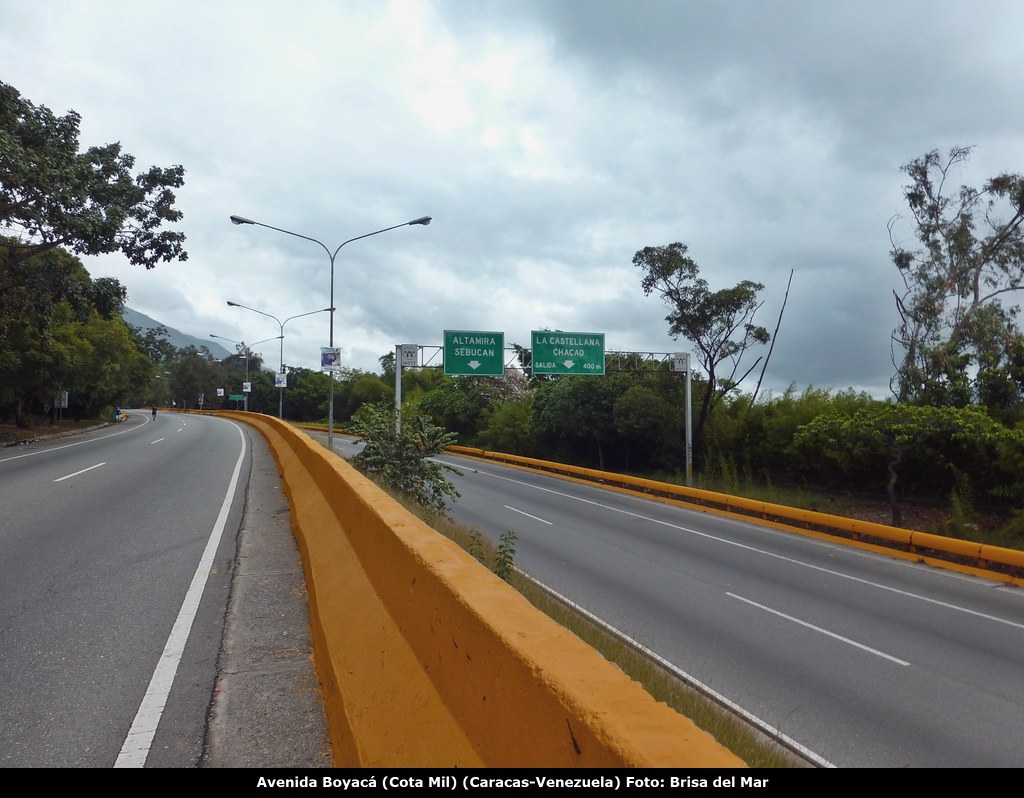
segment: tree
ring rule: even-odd
[[[947,185],[954,170],[968,161],[972,147],[953,147],[944,159],[936,149],[901,167],[911,180],[904,188],[919,248],[910,250],[897,241],[895,229],[900,216],[889,220],[891,256],[904,282],[903,294],[893,291],[901,320],[893,333],[893,363],[896,369],[891,389],[898,400],[922,404],[964,406],[978,400],[1020,404],[1023,384],[1006,371],[1020,352],[1020,333],[1016,327],[1017,305],[1003,305],[1004,297],[1024,287],[1024,176],[1004,173],[987,181],[981,190],[963,185],[954,194]],[[1013,390],[1006,395],[1007,377]]]
[[[532,395],[528,394],[522,397],[503,402],[486,409],[481,415],[483,425],[477,436],[480,444],[491,450],[510,454],[527,455],[533,454],[535,450],[534,434],[531,426],[532,404]]]
[[[297,367],[288,367],[288,386],[284,393],[284,413],[286,418],[293,421],[317,421],[327,418],[327,398],[329,390],[329,377],[325,372]]]
[[[178,356],[170,370],[170,389],[176,403],[180,407],[187,409],[198,406],[198,398],[201,393],[204,397],[204,405],[208,407],[214,405],[217,388],[226,387],[227,370],[215,362],[208,349],[198,350],[192,346],[178,349]]]
[[[82,256],[121,251],[133,262],[152,269],[159,261],[187,260],[182,233],[159,228],[182,219],[172,189],[182,187],[184,171],[180,164],[169,168],[153,167],[132,177],[135,157],[122,151],[120,143],[92,147],[79,153],[79,115],[72,110],[60,118],[46,107],[33,105],[11,86],[0,81],[0,228],[15,234],[19,241],[0,257],[0,293],[9,287],[7,267],[60,246]]]
[[[171,362],[177,355],[177,349],[169,339],[169,332],[164,325],[158,325],[143,332],[142,328],[131,325],[132,334],[137,347],[144,353],[155,366]]]
[[[77,403],[85,417],[105,417],[105,408],[123,404],[135,390],[152,382],[153,368],[146,356],[136,347],[128,326],[120,317],[105,319],[95,310],[86,323],[78,324],[74,330],[74,339],[88,347],[86,357],[74,372],[66,374],[60,384],[77,394]],[[152,395],[146,398],[152,400]]]
[[[460,494],[445,476],[445,471],[461,475],[457,469],[435,461],[433,457],[455,442],[455,434],[446,432],[421,414],[403,418],[401,432],[396,431],[394,407],[385,403],[362,406],[353,418],[353,431],[366,436],[364,448],[350,461],[354,466],[392,490],[439,514],[446,512],[448,500],[457,498]]]
[[[793,440],[794,452],[811,459],[824,457],[836,463],[846,476],[868,473],[885,467],[888,477],[886,484],[894,527],[902,524],[897,482],[907,482],[907,473],[916,477],[916,484],[933,490],[944,481],[943,475],[957,472],[969,473],[979,481],[987,479],[986,466],[995,461],[995,447],[1019,436],[991,419],[981,408],[924,407],[907,404],[878,404],[856,410],[852,415],[840,412],[821,415],[797,430]]]
[[[497,405],[523,397],[527,393],[526,380],[519,375],[507,374],[500,377],[444,376],[439,369],[422,369],[421,372],[433,373],[435,384],[427,391],[422,393],[416,402],[412,402],[414,397],[407,387],[403,388],[403,395],[423,413],[429,416],[434,423],[459,435],[460,441],[471,441],[486,423],[484,414]]]
[[[628,374],[620,372],[603,376],[561,376],[538,385],[533,394],[531,424],[534,429],[569,445],[580,444],[593,447],[599,469],[605,470],[609,446],[622,441],[616,426],[615,409],[617,400],[634,382]]]
[[[649,385],[637,384],[629,388],[616,399],[614,406],[615,427],[624,440],[627,450],[638,455],[638,465],[648,465],[663,460],[656,454],[668,450],[667,441],[679,439],[680,418],[665,395]]]
[[[93,281],[79,259],[59,248],[4,266],[2,273],[9,282],[6,290],[0,291],[0,367],[4,376],[0,383],[0,413],[14,413],[18,424],[27,423],[25,413],[48,405],[57,391],[70,390],[78,411],[89,412],[89,407],[101,408],[105,403],[116,403],[126,387],[109,373],[101,380],[98,374],[109,366],[116,370],[135,362],[136,348],[128,338],[128,330],[119,316],[126,289],[114,278],[103,278]],[[4,264],[11,240],[0,237],[0,264]],[[102,363],[102,355],[123,361],[120,365]],[[94,355],[92,344],[97,344],[99,353]],[[132,379],[141,378],[134,371]],[[107,346],[115,338],[116,344]]]
[[[764,289],[763,284],[745,280],[730,288],[711,291],[706,281],[699,277],[699,266],[686,255],[688,246],[676,242],[665,246],[644,248],[635,254],[632,263],[643,271],[642,287],[647,295],[657,291],[672,309],[666,319],[670,323],[669,333],[674,338],[683,337],[697,348],[697,358],[706,374],[708,382],[694,430],[694,451],[701,451],[704,426],[713,407],[727,394],[734,390],[758,363],[760,358],[744,373],[739,372],[742,357],[751,346],[768,343],[770,336],[766,329],[753,323],[756,312],[763,303],[758,300],[758,292]],[[724,374],[719,372],[724,360],[731,363]]]

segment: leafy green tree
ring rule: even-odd
[[[278,395],[277,390],[274,386],[274,373],[262,369],[250,373],[251,390],[249,396],[248,411],[273,415],[277,416],[278,404]]]
[[[730,288],[712,291],[706,281],[699,276],[699,266],[686,254],[688,249],[683,243],[676,242],[665,246],[646,247],[635,254],[632,263],[643,272],[642,285],[645,294],[658,293],[671,309],[667,318],[670,336],[690,341],[697,349],[697,358],[707,377],[709,389],[705,391],[693,432],[695,456],[702,451],[704,427],[713,408],[726,395],[735,390],[743,379],[757,364],[760,358],[744,372],[740,372],[743,355],[753,346],[766,344],[771,337],[766,329],[753,323],[754,316],[763,303],[758,300],[758,292],[764,289],[763,284],[745,280]]]
[[[572,446],[582,444],[595,450],[598,468],[605,469],[610,448],[622,442],[615,423],[615,405],[618,398],[633,382],[627,373],[616,373],[603,376],[564,376],[541,383],[533,392],[532,425],[538,431]]]
[[[105,408],[125,404],[129,396],[140,386],[148,385],[153,373],[152,363],[136,347],[127,324],[120,318],[104,319],[99,312],[94,312],[88,321],[77,325],[76,337],[88,346],[87,356],[78,371],[64,380],[64,384],[76,392],[86,417],[102,416]]]
[[[635,384],[616,398],[613,409],[613,416],[616,429],[622,437],[633,462],[643,466],[654,464],[669,465],[672,459],[670,454],[678,454],[664,445],[667,439],[679,440],[682,420],[664,394],[645,384]]]
[[[404,416],[400,434],[396,429],[394,408],[386,403],[362,406],[353,419],[353,431],[365,436],[364,448],[349,461],[357,468],[380,482],[386,487],[439,514],[447,512],[447,502],[460,496],[453,484],[445,477],[445,472],[459,474],[458,470],[430,459],[455,441],[456,435],[437,427],[424,415]]]
[[[978,407],[956,408],[880,403],[874,406],[860,409],[851,415],[836,413],[820,416],[795,432],[794,449],[813,462],[822,463],[822,457],[833,462],[847,475],[861,475],[885,469],[888,477],[886,484],[894,525],[901,525],[900,495],[896,484],[911,475],[911,482],[934,494],[940,485],[948,487],[955,471],[972,474],[976,480],[987,482],[986,488],[994,488],[988,465],[995,460],[996,448],[1009,432]]]
[[[396,362],[395,351],[391,351],[378,358],[378,362],[380,363],[383,375],[383,380],[390,385],[394,385]]]
[[[422,397],[418,404],[419,412],[430,418],[432,422],[463,439],[475,432],[477,419],[484,407],[479,391],[474,390],[475,385],[463,378],[458,381],[449,377],[441,384]]]
[[[327,418],[327,401],[329,389],[328,375],[317,370],[295,367],[288,367],[288,385],[284,392],[284,417],[293,421],[319,421]],[[338,400],[338,391],[334,396]]]
[[[383,403],[394,399],[394,377],[392,372],[391,382],[375,374],[363,372],[355,376],[351,383],[351,388],[349,392],[349,413],[354,414],[362,405]]]
[[[215,407],[217,403],[217,388],[231,388],[226,382],[232,375],[214,360],[208,349],[201,351],[191,346],[178,349],[178,356],[170,369],[170,387],[174,400],[178,407],[188,409],[197,407],[200,393],[204,396],[204,407]],[[222,404],[227,407],[227,398]],[[227,389],[226,393],[233,392]]]
[[[175,207],[174,189],[182,187],[184,171],[180,165],[167,168],[153,167],[132,177],[135,157],[123,152],[119,143],[95,146],[79,153],[79,115],[72,110],[62,117],[27,100],[13,87],[0,81],[0,228],[16,233],[19,240],[4,253],[5,266],[11,266],[33,256],[61,247],[83,256],[122,251],[132,263],[151,268],[161,261],[185,260],[184,233],[161,229],[162,225],[179,221],[183,215]],[[0,280],[0,294],[10,286],[7,280]]]
[[[106,367],[90,356],[88,341],[82,337],[103,327],[105,334],[119,338],[129,333],[118,315],[123,307],[124,289],[116,279],[104,278],[93,281],[79,259],[62,249],[53,249],[23,260],[6,258],[11,251],[11,239],[0,239],[0,273],[7,286],[0,294],[0,363],[4,377],[0,382],[0,411],[5,415],[13,413],[18,424],[26,423],[25,413],[48,406],[56,392],[90,386],[91,400],[81,393],[72,393],[76,413],[87,412],[81,404],[96,405],[105,389],[112,394],[103,401],[116,402],[124,387],[108,382],[106,389],[98,387],[105,381],[89,382],[95,375],[84,372],[86,360],[95,370]],[[128,350],[119,345],[111,350],[110,356],[133,362],[134,345]]]
[[[142,331],[140,327],[131,326],[132,334],[137,346],[149,359],[156,367],[174,359],[177,354],[177,348],[169,341],[169,333],[166,327],[161,325]]]
[[[859,409],[882,404],[865,393],[851,390],[833,391],[809,386],[800,392],[792,385],[780,394],[766,393],[752,406],[748,394],[733,395],[710,419],[707,431],[708,448],[715,450],[716,466],[726,461],[739,473],[744,473],[752,479],[767,479],[773,482],[794,484],[818,481],[814,463],[806,465],[806,457],[794,455],[792,447],[795,431],[822,415],[850,416]]]
[[[532,395],[528,395],[497,404],[484,411],[481,415],[482,425],[477,437],[481,446],[492,451],[529,456],[536,453],[536,442],[534,432],[531,426],[532,406]]]
[[[964,186],[955,191],[949,184],[955,171],[968,161],[972,147],[953,147],[945,158],[935,149],[901,167],[911,180],[903,189],[912,219],[918,247],[910,250],[896,239],[897,216],[890,220],[891,256],[904,281],[904,293],[893,292],[901,319],[893,334],[893,365],[897,368],[892,387],[896,399],[924,404],[962,406],[980,400],[1003,407],[1021,405],[1023,384],[1017,360],[1021,336],[1016,324],[1018,307],[1003,300],[1024,287],[1024,176],[1004,173],[987,181],[981,189]]]
[[[515,374],[507,374],[500,377],[483,377],[465,376],[449,377],[438,374],[433,379],[434,387],[422,395],[416,405],[419,411],[429,415],[434,422],[448,430],[458,433],[461,441],[473,442],[485,423],[484,416],[492,407],[524,396],[527,391],[525,378]]]

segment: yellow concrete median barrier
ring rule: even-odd
[[[548,618],[453,543],[428,527],[343,461],[294,428],[266,415],[222,412],[261,430],[274,453],[291,503],[293,524],[306,569],[315,656],[332,736],[336,766],[432,767],[740,767],[745,764],[687,719],[661,703],[582,641]]]

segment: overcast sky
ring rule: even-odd
[[[998,172],[1024,172],[1024,4],[1016,0],[885,2],[630,0],[429,0],[288,2],[0,0],[0,77],[34,103],[82,114],[82,148],[119,140],[140,166],[183,164],[187,180],[177,196],[190,259],[144,270],[115,255],[83,259],[93,276],[115,276],[128,288],[128,305],[186,333],[252,342],[280,334],[272,319],[225,305],[229,299],[283,318],[329,306],[330,258],[318,245],[261,227],[231,225],[232,213],[320,240],[332,251],[345,240],[428,214],[432,225],[401,228],[343,246],[335,266],[335,338],[345,365],[370,371],[397,342],[440,347],[444,329],[504,331],[507,342],[528,345],[532,328],[605,333],[607,349],[670,353],[691,348],[667,336],[666,307],[657,296],[645,297],[632,259],[637,249],[682,241],[713,290],[747,279],[765,284],[757,322],[774,329],[792,268],[793,285],[764,383],[777,391],[789,385],[863,389],[883,398],[892,372],[889,337],[896,320],[892,292],[900,280],[889,259],[888,220],[904,210],[900,166],[934,148],[977,147],[956,181],[977,186]],[[315,369],[329,336],[329,313],[292,320],[285,328],[284,362]],[[276,365],[279,345],[274,341],[255,347]],[[909,241],[913,231],[906,221],[896,229]]]

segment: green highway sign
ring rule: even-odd
[[[578,374],[605,375],[605,333],[566,332],[556,331],[531,331],[531,368],[533,374]]]
[[[244,401],[245,398],[243,394],[230,394],[228,397],[229,400],[234,401]]]
[[[451,376],[463,375],[482,376],[502,376],[504,372],[504,332],[444,330],[444,374]]]

